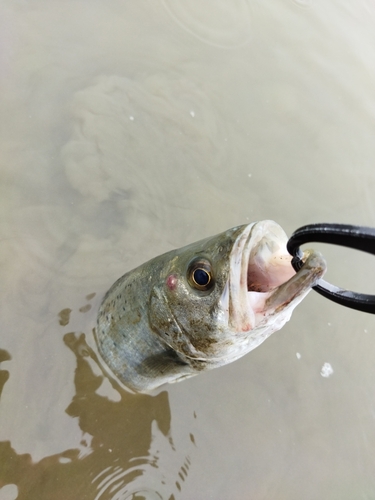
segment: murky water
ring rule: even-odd
[[[166,0],[156,2],[5,0],[0,5],[1,218],[0,223],[1,309],[0,370],[0,500],[28,499],[266,499],[375,499],[375,321],[372,316],[342,309],[311,292],[284,329],[238,362],[149,395],[131,395],[105,376],[91,349],[96,310],[105,290],[124,272],[160,253],[248,221],[269,218],[277,220],[289,234],[300,225],[320,220],[375,225],[375,4],[369,1],[278,0],[270,3],[241,0],[227,2]],[[328,277],[342,285],[373,292],[372,258],[324,248],[330,268]]]

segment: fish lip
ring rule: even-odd
[[[304,256],[305,265],[296,274],[291,268],[291,277],[283,282],[278,286],[267,291],[248,291],[248,279],[249,261],[253,251],[261,241],[269,241],[278,245],[283,249],[285,245],[285,258],[291,259],[286,249],[287,237],[281,226],[271,220],[265,220],[247,225],[236,239],[230,255],[229,288],[228,321],[230,327],[237,333],[248,333],[253,330],[272,321],[271,316],[275,316],[285,312],[283,321],[280,327],[288,320],[293,309],[306,295],[326,271],[326,263],[319,252],[307,251]]]
[[[266,307],[271,311],[278,312],[281,308],[285,307],[294,300],[298,300],[298,304],[316,283],[319,281],[326,271],[326,262],[321,253],[310,249],[305,251],[304,251],[302,260],[304,264],[298,272],[291,278],[270,293],[266,301]]]

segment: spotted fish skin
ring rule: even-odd
[[[288,320],[294,307],[299,303],[325,271],[325,263],[319,253],[310,252],[301,271],[295,275],[286,250],[286,235],[274,221],[262,221],[257,223],[235,227],[217,235],[169,252],[153,259],[126,274],[116,281],[106,294],[99,309],[95,334],[99,352],[111,372],[124,384],[135,391],[148,392],[167,382],[175,382],[207,370],[224,365],[237,359],[253,349]]]

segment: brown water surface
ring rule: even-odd
[[[92,336],[98,305],[105,291],[123,273],[158,254],[242,223],[269,218],[278,221],[289,234],[303,224],[325,220],[375,226],[375,5],[370,1],[278,0],[270,3],[248,0],[222,2],[170,0],[130,2],[103,0],[3,0],[0,6],[0,207],[0,500],[244,499],[289,500],[375,498],[375,322],[373,316],[344,309],[311,293],[295,312],[287,326],[239,362],[147,395],[131,394],[106,375],[96,357]],[[323,248],[329,264],[329,278],[338,284],[374,293],[374,260],[369,256]]]

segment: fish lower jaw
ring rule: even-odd
[[[242,332],[232,333],[233,342],[229,345],[223,346],[221,347],[222,351],[222,355],[209,359],[210,363],[216,367],[222,366],[235,361],[247,354],[251,351],[255,349],[267,339],[271,335],[278,330],[290,319],[291,313],[286,313],[282,318],[280,317],[274,319],[271,323],[267,321],[267,324],[261,325],[247,332]]]
[[[230,325],[240,334],[245,334],[252,335],[259,328],[267,327],[267,325],[272,326],[272,332],[281,328],[289,320],[292,313],[295,308],[307,295],[318,280],[324,275],[326,268],[325,262],[322,256],[317,252],[312,252],[308,251],[304,268],[294,275],[287,281],[275,289],[268,292],[242,291],[242,293],[232,298],[230,309],[233,311],[230,318]]]

